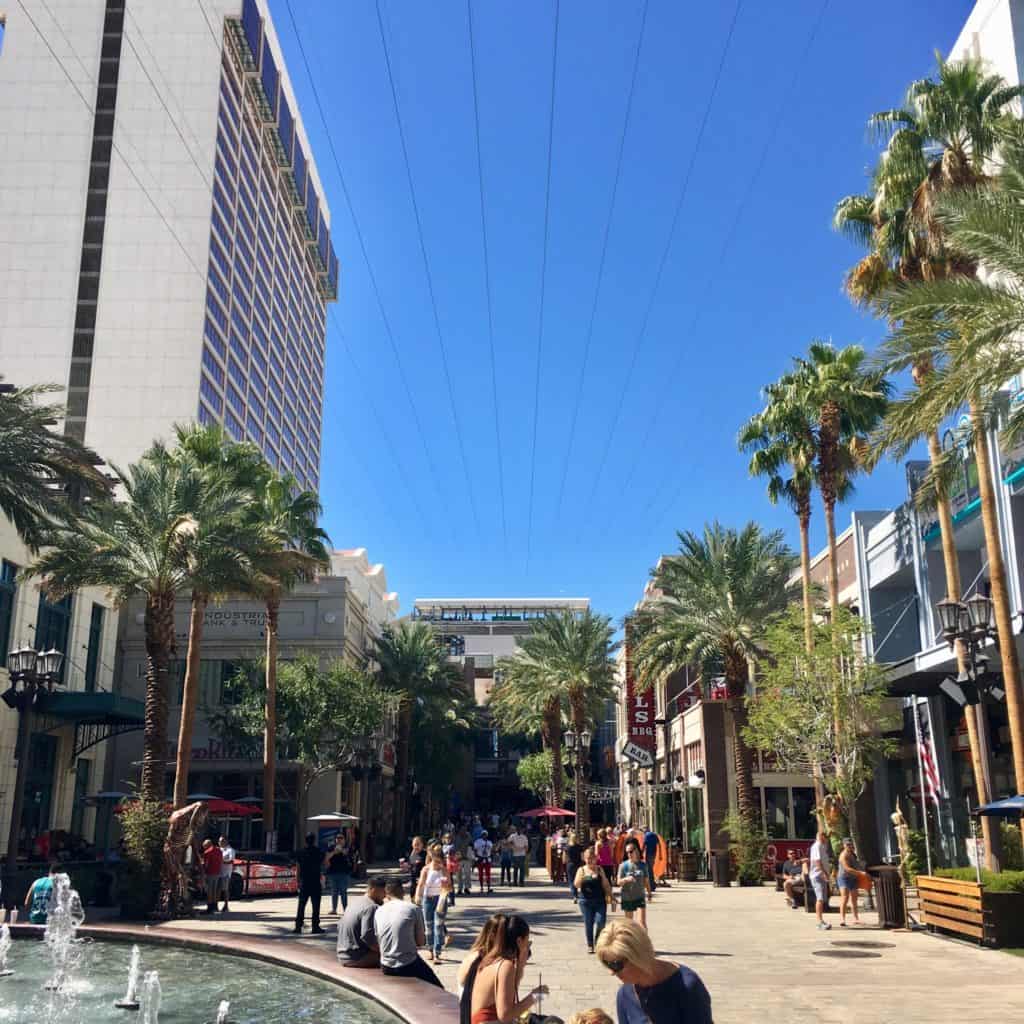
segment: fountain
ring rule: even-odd
[[[14,972],[7,968],[7,961],[13,941],[10,935],[10,927],[5,923],[0,926],[0,978],[11,976]]]
[[[132,945],[128,977],[127,989],[124,997],[114,1003],[114,1007],[129,1010],[138,1010],[140,1006],[137,995],[141,961],[141,952],[138,945]]]
[[[71,975],[81,958],[81,946],[76,937],[78,927],[84,922],[85,916],[78,892],[71,888],[69,875],[58,874],[53,877],[53,887],[47,913],[47,921],[44,933],[44,942],[50,952],[53,974],[45,989],[62,995],[68,992]]]
[[[228,1015],[230,1008],[230,1004],[228,1000],[221,1000],[219,1004],[215,1024],[228,1024]]]
[[[152,970],[146,972],[144,976],[142,998],[142,1024],[158,1024],[162,995],[158,971]]]

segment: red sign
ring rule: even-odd
[[[784,839],[770,839],[765,854],[765,866],[773,873],[775,863],[780,863],[786,860],[789,850],[794,850],[797,860],[809,857],[809,851],[814,840]]]
[[[656,751],[657,744],[654,720],[656,714],[653,688],[641,690],[636,687],[633,671],[630,626],[627,620],[625,654],[627,741],[642,749],[649,751],[653,756]]]

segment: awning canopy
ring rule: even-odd
[[[1024,816],[1024,794],[991,802],[977,808],[975,813],[979,815],[999,817],[1005,817]]]
[[[71,756],[72,763],[86,750],[111,737],[126,732],[141,730],[144,724],[144,705],[142,701],[119,694],[102,691],[50,692],[40,696],[37,712],[42,719],[44,731],[51,731],[69,725],[74,725],[75,735]]]

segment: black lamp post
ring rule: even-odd
[[[966,704],[976,705],[986,701],[1002,700],[1005,691],[995,683],[997,677],[988,675],[988,657],[982,653],[982,647],[990,639],[997,640],[997,633],[993,626],[994,612],[992,599],[984,595],[976,594],[963,603],[946,598],[936,603],[936,608],[943,636],[951,648],[955,648],[957,642],[962,643],[966,657],[966,667],[958,673],[956,680],[946,679],[939,688],[962,706]]]
[[[31,726],[31,713],[42,694],[52,692],[58,680],[64,657],[63,653],[55,649],[38,652],[28,646],[9,652],[7,664],[11,685],[0,697],[7,706],[19,713],[16,747],[17,766],[5,863],[5,871],[8,885],[12,885],[16,869],[18,840],[29,754],[28,748]]]
[[[589,831],[589,816],[583,809],[583,785],[588,764],[592,734],[589,729],[584,728],[578,734],[571,728],[564,732],[563,741],[574,776],[574,794],[576,817],[576,827],[580,839],[584,840],[584,830]]]

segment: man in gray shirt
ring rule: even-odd
[[[417,978],[443,988],[440,981],[428,965],[420,956],[418,950],[426,944],[425,926],[419,907],[405,901],[403,883],[399,880],[387,881],[384,904],[375,912],[373,926],[379,949],[380,962],[383,975]]]
[[[380,962],[377,940],[374,928],[374,920],[378,907],[384,902],[386,878],[379,876],[369,880],[365,897],[351,900],[338,924],[337,957],[347,967],[378,967]]]

